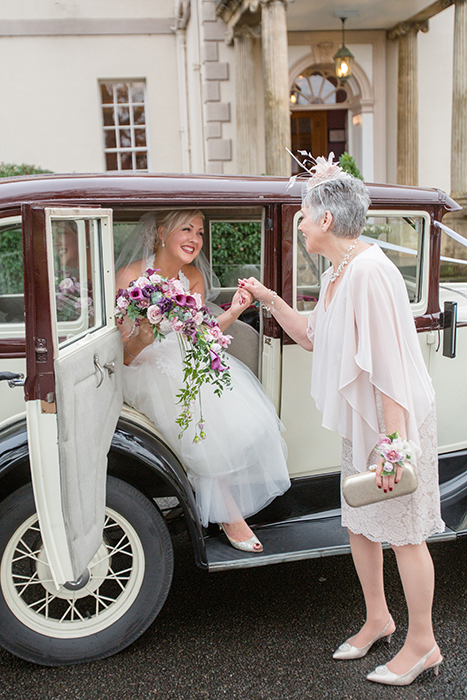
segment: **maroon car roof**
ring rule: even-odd
[[[219,204],[219,198],[226,204],[261,204],[277,202],[296,203],[301,200],[301,184],[298,180],[290,190],[286,190],[288,179],[268,176],[251,177],[247,176],[131,173],[68,174],[37,175],[0,179],[0,209],[10,209],[24,202],[40,202],[68,204],[98,204],[103,203],[107,205],[156,203],[160,205],[184,202],[200,205]],[[373,206],[408,206],[412,208],[438,205],[449,211],[460,210],[460,206],[441,190],[382,184],[368,184]]]

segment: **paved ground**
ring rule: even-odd
[[[44,668],[24,662],[0,649],[0,700],[361,700],[467,700],[467,541],[432,545],[437,575],[437,592],[435,602],[435,621],[438,640],[446,660],[437,679],[431,672],[422,675],[411,687],[398,689],[372,685],[364,679],[367,672],[390,658],[388,647],[382,642],[377,643],[365,659],[351,662],[336,662],[331,659],[332,650],[355,630],[361,620],[361,597],[350,557],[342,556],[226,573],[208,574],[194,567],[185,534],[176,538],[176,566],[174,582],[168,601],[158,619],[137,642],[117,656],[101,661],[74,667]],[[398,627],[391,649],[395,651],[402,643],[406,626],[406,617],[401,590],[392,553],[386,552],[388,600]]]

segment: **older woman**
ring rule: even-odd
[[[382,542],[388,541],[395,553],[409,612],[409,626],[405,644],[392,660],[369,675],[368,680],[391,685],[409,685],[424,669],[433,668],[437,674],[442,658],[433,633],[431,615],[434,586],[433,564],[425,541],[428,536],[445,529],[440,514],[438,483],[434,394],[418,342],[404,281],[398,270],[376,244],[369,245],[360,239],[370,201],[367,189],[362,182],[344,172],[329,159],[320,158],[304,188],[300,230],[304,236],[307,252],[324,255],[333,265],[322,275],[319,301],[308,319],[292,309],[276,294],[252,278],[238,283],[267,306],[288,335],[307,350],[314,350],[311,393],[323,415],[323,425],[343,436],[342,477],[366,470],[370,462],[377,462],[377,484],[387,492],[401,479],[402,468],[398,466],[393,475],[382,475],[382,461],[374,451],[379,434],[398,432],[401,437],[412,441],[422,450],[418,462],[418,487],[413,494],[358,508],[350,508],[342,501],[342,523],[348,530],[353,558],[363,591],[366,607],[366,620],[362,628],[335,651],[334,659],[363,658],[376,640],[384,638],[389,642],[396,627],[388,609],[384,591]]]

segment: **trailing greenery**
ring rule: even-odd
[[[253,267],[260,268],[261,260],[261,222],[220,222],[212,224],[211,230],[212,242],[212,267],[218,277],[222,287],[236,286],[239,273],[247,264],[251,268],[243,271],[246,277],[253,273]]]
[[[343,169],[345,171],[358,178],[362,180],[364,179],[357,166],[355,160],[351,155],[345,152],[339,157],[339,164]]]
[[[10,177],[27,175],[34,174],[40,174],[51,173],[52,171],[39,168],[33,165],[29,165],[24,163],[19,165],[14,164],[10,163],[0,162],[0,177]]]

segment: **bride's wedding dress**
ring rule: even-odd
[[[202,385],[201,397],[206,439],[194,444],[196,417],[182,437],[178,440],[179,426],[174,422],[182,409],[175,396],[183,386],[182,357],[177,338],[167,321],[160,328],[167,337],[145,348],[130,365],[124,367],[124,400],[146,415],[154,424],[180,458],[187,470],[189,480],[195,492],[202,523],[205,527],[209,522],[232,523],[256,513],[289,488],[290,482],[286,465],[286,448],[280,433],[280,422],[273,406],[255,375],[241,362],[229,355],[228,362],[230,369],[232,389],[225,389],[221,397],[215,395],[210,385]],[[187,279],[180,271],[179,278],[188,293],[190,287]]]

